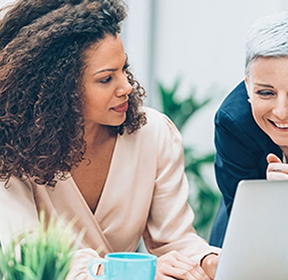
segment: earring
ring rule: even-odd
[[[252,102],[250,98],[248,98],[247,100],[251,105],[251,101]]]

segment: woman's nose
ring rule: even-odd
[[[288,120],[288,97],[284,98],[286,99],[277,100],[277,102],[274,108],[273,113],[279,120]]]
[[[117,89],[117,93],[116,91],[117,96],[128,95],[131,93],[133,88],[132,87],[128,80],[126,73],[122,73],[124,74],[121,79],[119,85]]]

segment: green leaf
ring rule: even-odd
[[[14,269],[17,271],[22,272],[25,277],[25,278],[29,279],[33,280],[31,279],[36,279],[36,275],[32,270],[31,268],[20,264],[16,264]]]

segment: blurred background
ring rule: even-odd
[[[132,70],[135,76],[146,89],[147,93],[146,104],[168,114],[175,123],[182,134],[185,151],[186,169],[190,184],[190,195],[189,200],[195,212],[195,226],[199,234],[205,238],[209,238],[212,222],[217,211],[220,195],[214,178],[213,161],[215,152],[213,142],[213,120],[215,112],[223,99],[244,77],[244,47],[246,34],[251,24],[258,18],[268,14],[280,12],[288,9],[288,0],[243,0],[239,1],[221,0],[205,0],[201,1],[191,0],[125,0],[129,7],[128,18],[123,26],[122,37]],[[1,0],[0,8],[14,1]]]
[[[245,41],[247,32],[253,22],[259,17],[288,10],[288,0],[243,0],[239,1],[221,0],[205,0],[201,1],[191,0],[125,0],[129,7],[128,19],[125,23],[123,31],[123,39],[132,69],[139,81],[143,84],[147,91],[146,104],[168,114],[175,123],[182,134],[185,151],[186,169],[190,184],[190,196],[189,201],[195,213],[195,228],[202,237],[209,239],[212,224],[218,209],[220,194],[216,185],[213,164],[215,151],[214,144],[214,132],[213,121],[215,112],[224,98],[244,77]]]

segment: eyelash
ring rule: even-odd
[[[100,81],[100,83],[101,83],[105,84],[110,82],[112,80],[112,76],[110,74],[110,76]],[[126,62],[122,69],[123,73],[126,69],[128,69],[130,65],[127,63]]]
[[[112,79],[112,77],[110,76],[100,81],[100,83],[101,83],[105,84],[110,82]]]
[[[274,96],[274,93],[272,91],[262,90],[261,91],[257,91],[256,94],[257,94],[264,97],[269,96]]]

